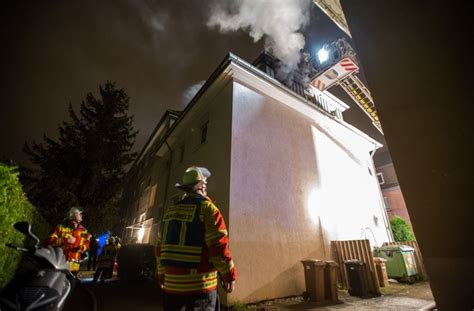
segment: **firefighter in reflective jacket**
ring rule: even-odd
[[[89,249],[90,235],[85,227],[82,226],[82,215],[83,211],[77,207],[72,207],[67,214],[67,221],[65,224],[61,224],[56,227],[47,242],[48,245],[55,247],[61,247],[67,259],[70,263],[71,272],[75,273],[79,272],[81,256]]]
[[[237,273],[229,251],[227,231],[223,218],[219,210],[207,195],[207,179],[211,174],[206,168],[198,167],[191,167],[186,170],[181,184],[176,184],[176,187],[186,192],[184,198],[175,205],[169,207],[165,212],[163,218],[163,225],[157,248],[158,268],[158,278],[164,292],[164,310],[188,310],[189,306],[193,310],[198,310],[193,307],[200,305],[202,310],[214,310],[219,308],[219,301],[217,293],[218,277],[219,273],[224,288],[228,293],[233,291]]]
[[[98,267],[95,273],[93,278],[93,282],[97,282],[100,278],[100,282],[104,282],[106,278],[112,278],[113,274],[113,267],[117,254],[117,249],[115,245],[115,239],[112,235],[108,239],[107,244],[103,248],[98,260]]]

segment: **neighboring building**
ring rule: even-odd
[[[381,152],[376,154],[374,158],[378,180],[383,193],[383,197],[388,217],[398,216],[404,219],[411,225],[410,219],[403,195],[397,178],[393,163],[388,150],[384,148]]]
[[[224,303],[238,301],[245,303],[278,297],[301,294],[305,290],[302,260],[309,258],[331,259],[330,240],[370,238],[373,247],[391,239],[382,197],[375,172],[372,155],[381,144],[342,120],[342,113],[348,106],[329,93],[303,87],[302,77],[296,74],[284,84],[275,79],[275,68],[270,65],[275,60],[265,55],[255,64],[260,70],[230,53],[196,95],[182,113],[167,112],[144,147],[128,176],[123,203],[129,214],[123,216],[128,228],[124,234],[124,242],[156,243],[160,228],[160,220],[164,209],[180,199],[182,193],[174,187],[187,167],[195,165],[208,167],[212,174],[208,184],[209,192],[226,219],[230,237],[230,248],[240,275],[235,292],[222,296]]]

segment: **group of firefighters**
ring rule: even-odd
[[[98,240],[93,237],[82,224],[83,216],[83,211],[77,207],[71,207],[67,214],[66,222],[55,227],[54,231],[46,242],[46,244],[55,247],[61,247],[70,265],[70,269],[73,274],[77,275],[79,271],[81,262],[86,258],[89,260],[88,265],[88,270],[92,269],[96,270],[94,276],[94,283],[99,280],[103,281],[107,278],[111,278],[116,259],[121,246],[119,238],[110,236],[102,249],[101,254],[96,262],[97,255],[99,248]]]
[[[226,292],[231,293],[234,289],[237,272],[230,253],[227,229],[222,214],[207,194],[207,179],[212,175],[206,168],[193,166],[186,170],[182,178],[182,182],[174,185],[179,189],[185,192],[183,198],[177,203],[167,208],[163,216],[161,232],[156,250],[157,262],[157,270],[156,277],[163,292],[163,302],[164,310],[219,310],[220,306],[217,291],[219,281]],[[67,223],[57,226],[48,241],[49,245],[62,248],[66,257],[70,263],[71,271],[77,274],[81,260],[91,244],[93,250],[95,241],[91,241],[91,236],[82,224],[82,211],[78,208],[74,207],[69,210]],[[94,281],[103,280],[110,276],[120,247],[120,241],[111,236],[103,248],[94,277]]]

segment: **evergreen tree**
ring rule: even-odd
[[[42,143],[25,144],[24,150],[29,156],[32,162],[37,168],[27,179],[32,185],[28,194],[32,202],[40,209],[47,220],[55,224],[64,220],[65,213],[72,206],[81,206],[85,212],[84,222],[90,231],[101,232],[107,230],[113,223],[117,215],[119,198],[121,194],[123,180],[126,166],[132,162],[136,154],[131,152],[137,132],[132,128],[133,117],[128,115],[129,98],[123,89],[117,89],[114,83],[108,81],[103,85],[99,87],[100,99],[95,98],[92,93],[88,93],[77,114],[69,104],[69,111],[70,121],[64,121],[59,127],[59,136],[56,141],[44,135]]]

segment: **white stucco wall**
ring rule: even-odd
[[[223,75],[218,79],[213,84],[196,103],[192,109],[188,112],[172,134],[169,140],[174,154],[170,177],[167,201],[170,205],[173,195],[184,193],[173,186],[180,181],[186,168],[194,165],[207,167],[212,174],[208,181],[208,193],[216,201],[224,216],[228,216],[230,171],[231,108],[232,84],[230,80]],[[201,144],[201,128],[204,123],[208,123],[207,141]],[[178,162],[177,152],[184,145],[184,158],[182,162]]]
[[[389,240],[385,229],[376,178],[369,173],[372,163],[369,153],[373,148],[373,143],[289,94],[235,66],[234,71],[232,118],[232,131],[229,220],[230,226],[231,247],[240,276],[236,291],[229,296],[230,301],[249,302],[278,297],[300,294],[304,291],[303,269],[300,260],[308,258],[330,259],[329,240],[357,239],[374,236],[378,244]],[[378,220],[378,226],[374,221],[374,215]]]

